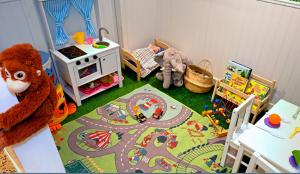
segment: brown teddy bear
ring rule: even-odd
[[[20,142],[27,138],[45,126],[49,121],[57,104],[56,90],[51,80],[43,70],[40,57],[38,51],[33,48],[30,44],[18,44],[4,50],[0,55],[0,67],[1,75],[8,87],[9,91],[17,96],[19,103],[13,106],[5,112],[0,114],[0,150],[7,146]]]

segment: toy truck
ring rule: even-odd
[[[145,122],[147,119],[141,112],[138,112],[135,116],[138,122],[141,123]]]
[[[147,120],[146,116],[142,113],[141,112],[139,106],[135,106],[133,109],[135,114],[135,117],[139,123],[142,123],[146,121]]]
[[[161,108],[157,108],[153,114],[152,117],[156,119],[160,119],[160,118],[163,114],[163,110]]]

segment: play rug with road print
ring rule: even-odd
[[[59,151],[67,172],[74,173],[104,172],[109,173],[125,172],[134,173],[168,172],[172,173],[211,172],[227,172],[228,168],[223,168],[219,165],[224,145],[225,138],[217,138],[215,131],[207,118],[200,115],[174,99],[155,88],[149,85],[145,85],[118,99],[98,108],[90,113],[64,125],[62,130],[59,131],[55,138]]]

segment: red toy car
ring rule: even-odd
[[[162,167],[167,171],[171,171],[171,167],[173,167],[163,158],[159,159],[155,162]]]
[[[160,119],[160,118],[163,114],[163,110],[161,108],[157,108],[153,114],[152,117],[156,119]]]

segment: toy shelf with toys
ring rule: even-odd
[[[239,105],[249,97],[252,93],[256,95],[257,96],[254,102],[253,108],[252,108],[251,112],[253,115],[253,117],[251,121],[252,125],[255,122],[257,115],[267,108],[269,104],[271,96],[273,92],[275,85],[276,81],[272,81],[252,73],[251,76],[249,73],[249,82],[247,78],[244,86],[245,86],[242,90],[225,81],[226,80],[220,80],[216,81],[216,82],[212,96],[211,101],[214,101],[214,99],[216,95],[237,105]],[[257,91],[262,91],[261,87],[266,88],[266,92],[262,95]],[[248,87],[250,86],[251,88]]]
[[[79,95],[81,100],[84,100],[90,97],[108,89],[118,85],[119,83],[119,77],[117,73],[112,73],[107,75],[96,79],[88,83],[78,86]],[[64,87],[65,90],[68,95],[74,100],[75,100],[75,96],[73,94],[73,88],[70,84],[66,84]],[[121,77],[122,80],[125,78]]]

